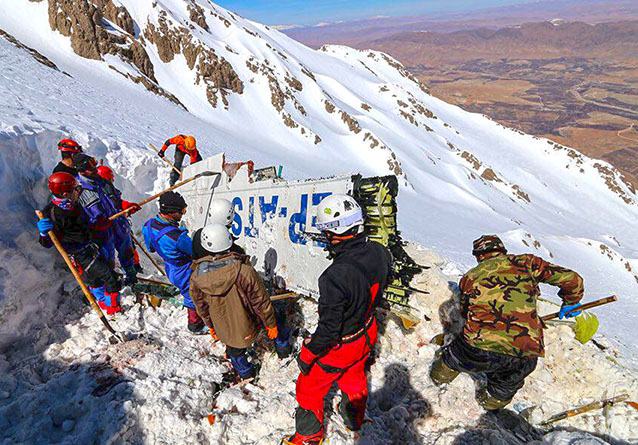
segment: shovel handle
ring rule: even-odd
[[[172,167],[178,174],[180,179],[182,178],[182,172],[172,163],[167,159],[164,157],[161,158]],[[160,152],[153,144],[149,144],[149,145],[153,150],[159,154]]]
[[[612,295],[612,296],[597,300],[587,303],[583,304],[578,308],[576,308],[569,312],[575,311],[579,311],[586,310],[606,304],[611,303],[617,301],[617,295]],[[551,314],[541,317],[542,321],[546,321],[554,319],[559,317],[560,312],[556,312]]]

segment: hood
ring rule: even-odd
[[[242,262],[240,257],[234,254],[227,254],[219,257],[207,256],[193,262],[193,279],[198,288],[202,290],[205,294],[217,296],[226,295],[236,281],[241,269]]]

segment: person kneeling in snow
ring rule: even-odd
[[[42,212],[45,217],[37,222],[40,235],[39,243],[49,249],[53,244],[48,233],[53,230],[63,247],[95,296],[98,295],[98,304],[111,315],[121,310],[119,304],[120,281],[118,276],[109,265],[98,246],[94,242],[88,219],[78,202],[82,189],[79,183],[71,174],[64,172],[59,172],[51,175],[48,182],[50,191],[53,195],[52,200]]]
[[[137,280],[137,271],[134,264],[134,253],[128,221],[124,215],[110,222],[109,218],[118,212],[117,198],[110,195],[107,189],[108,185],[98,174],[96,160],[92,157],[82,153],[74,155],[74,163],[80,175],[79,180],[83,190],[79,202],[88,216],[91,226],[98,234],[102,247],[105,251],[109,262],[114,263],[115,259],[115,253],[117,249],[120,264],[125,273],[125,284],[134,284]],[[134,203],[127,203],[132,212],[138,211],[141,207]]]
[[[109,197],[114,203],[118,212],[125,210],[129,211],[126,216],[131,215],[142,209],[139,204],[123,200],[121,191],[114,186],[114,172],[109,166],[102,165],[97,168],[98,175],[105,181],[104,187]],[[133,251],[134,266],[138,274],[143,272],[140,262],[139,255],[133,243],[131,231],[131,223],[127,219],[128,230],[127,234],[128,240],[124,239],[120,239],[116,240],[116,247],[119,246],[118,251],[120,262],[125,261],[130,254],[126,247],[130,244]]]
[[[287,339],[287,333],[283,339],[278,333],[289,330],[284,326],[278,326],[274,310],[264,283],[253,267],[247,261],[247,257],[230,251],[233,241],[227,227],[221,224],[213,224],[205,226],[201,233],[201,247],[210,254],[194,261],[191,282],[191,294],[198,312],[211,331],[213,338],[218,337],[225,345],[233,367],[241,379],[253,378],[256,373],[254,365],[249,361],[246,349],[254,343],[259,333],[261,324],[265,327],[268,337],[274,341],[280,359],[290,355],[291,349]]]
[[[183,197],[178,192],[170,191],[163,194],[159,200],[159,214],[145,223],[142,230],[145,243],[150,251],[158,253],[164,261],[166,274],[170,282],[177,287],[184,298],[184,303],[188,312],[188,330],[193,333],[200,333],[204,328],[204,323],[198,314],[190,295],[190,284],[192,257],[192,241],[188,235],[187,229],[179,227],[182,218],[186,212],[187,205]]]
[[[323,439],[324,398],[335,381],[343,394],[338,409],[346,427],[352,431],[358,431],[363,424],[368,392],[365,366],[377,339],[377,325],[374,310],[390,278],[392,267],[392,258],[390,252],[380,244],[368,241],[364,231],[364,220],[361,206],[349,195],[335,194],[327,197],[319,203],[317,210],[316,227],[325,234],[333,262],[319,278],[319,319],[317,327],[311,338],[305,340],[297,360],[301,373],[297,379],[296,398],[299,405],[296,411],[296,431],[294,435],[283,439],[281,443],[293,445],[312,445],[321,443]]]
[[[442,349],[441,354],[433,363],[430,373],[433,382],[438,385],[450,383],[461,373],[485,373],[488,384],[478,392],[477,401],[487,411],[497,411],[509,404],[517,391],[523,387],[525,378],[535,370],[538,357],[544,356],[543,325],[537,312],[536,301],[540,293],[538,283],[545,283],[560,287],[559,295],[563,301],[560,318],[577,316],[584,290],[582,278],[576,272],[550,263],[531,254],[510,255],[497,235],[484,235],[473,242],[473,253],[479,264],[466,273],[460,281],[461,309],[465,322],[462,334]]]

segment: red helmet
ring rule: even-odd
[[[113,171],[110,167],[102,165],[102,166],[97,167],[97,171],[99,176],[103,179],[109,182],[114,180],[114,173]]]
[[[67,152],[75,154],[80,153],[83,151],[81,146],[75,141],[71,139],[63,139],[59,141],[58,145],[58,149],[63,152]]]
[[[70,192],[79,187],[79,182],[74,176],[69,173],[65,172],[59,172],[52,174],[49,178],[48,183],[48,187],[51,192],[55,195],[61,195],[65,193]]]

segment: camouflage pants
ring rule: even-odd
[[[449,345],[443,349],[442,358],[445,364],[452,369],[460,372],[471,373],[484,373],[487,378],[487,390],[489,394],[501,400],[509,400],[513,398],[517,391],[523,387],[525,378],[536,368],[538,358],[520,358],[479,349],[471,346],[464,342],[462,337],[458,337]]]

